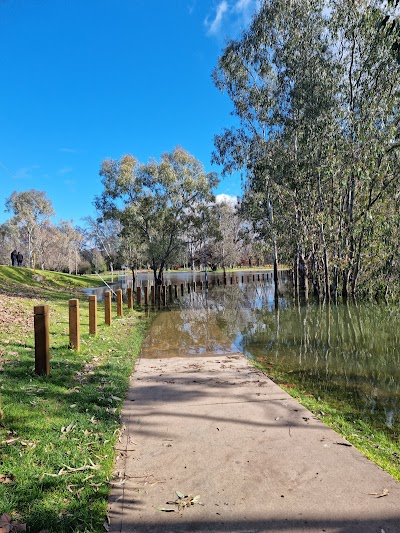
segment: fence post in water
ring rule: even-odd
[[[140,308],[142,304],[142,290],[141,286],[138,286],[136,290],[137,293],[136,297],[137,295],[136,301],[137,299],[137,304]]]
[[[190,294],[190,283],[188,282],[187,284],[188,294]]]
[[[127,290],[128,310],[129,309],[133,309],[133,291],[132,287],[128,287]]]
[[[78,352],[80,349],[80,322],[79,303],[79,299],[69,299],[69,333],[70,347]]]
[[[149,303],[148,290],[148,285],[145,285],[144,290],[144,303],[146,307],[147,307]]]
[[[167,305],[167,289],[166,285],[163,285],[162,288],[162,303],[164,307]]]
[[[174,285],[174,296],[176,300],[178,297],[178,290],[177,285]]]
[[[184,285],[182,282],[181,287],[181,296],[184,296]]]
[[[172,302],[173,300],[173,295],[172,290],[173,288],[171,283],[169,286],[169,301]]]
[[[122,293],[122,289],[118,289],[116,292],[117,302],[117,316],[121,317],[122,315],[123,317],[123,310]]]
[[[89,334],[94,335],[98,334],[97,333],[97,296],[95,295],[90,295],[89,298]]]
[[[111,292],[109,291],[105,291],[104,294],[104,302],[105,318],[105,322],[107,325],[111,325],[112,320],[111,313]]]
[[[150,289],[151,297],[152,307],[155,307],[156,297],[155,288],[152,284]]]
[[[35,349],[35,373],[39,375],[50,375],[49,337],[48,304],[41,306],[34,306],[34,327]]]
[[[158,305],[159,308],[161,304],[161,287],[162,286],[158,285],[156,287],[156,298]]]

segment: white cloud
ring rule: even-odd
[[[228,0],[222,0],[218,5],[214,16],[206,18],[205,23],[208,35],[220,37],[222,34],[229,35],[233,37],[248,27],[254,14],[260,9],[261,4],[261,0],[237,0],[229,2]]]
[[[188,8],[189,15],[192,15],[194,13],[196,6],[196,0],[193,0],[189,3]]]
[[[22,167],[16,170],[16,171],[13,177],[18,180],[29,179],[33,179],[33,171],[39,168],[39,166],[35,165],[33,165],[29,167]]]
[[[208,28],[208,34],[214,35],[219,33],[224,15],[229,9],[229,6],[226,0],[222,0],[218,5],[216,11],[215,17],[213,21],[209,23],[208,17],[205,22],[205,23]]]
[[[231,205],[234,206],[237,204],[237,197],[235,196],[230,195],[222,193],[223,194],[216,195],[215,203],[217,204],[226,203]]]

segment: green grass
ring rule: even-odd
[[[363,453],[367,457],[395,478],[400,481],[400,434],[396,431],[376,422],[377,417],[368,416],[361,404],[357,404],[357,399],[347,396],[345,392],[338,387],[323,388],[311,380],[307,381],[304,375],[298,375],[294,372],[285,372],[270,363],[260,360],[252,361],[254,365],[268,375],[271,379],[325,423],[336,431]]]
[[[77,293],[81,288],[90,287],[103,286],[102,282],[99,278],[95,278],[90,276],[79,276],[57,272],[37,270],[21,267],[16,267],[0,266],[0,293],[7,294],[13,294],[18,296],[35,297],[39,297],[43,299],[66,299]]]
[[[68,349],[68,298],[85,283],[84,277],[52,273],[39,273],[45,277],[45,299],[32,299],[33,271],[1,266],[0,272],[3,294],[5,290],[28,294],[31,298],[14,297],[7,301],[17,313],[17,319],[0,329],[0,386],[3,415],[0,428],[0,515],[8,512],[18,523],[26,523],[30,532],[35,533],[44,530],[48,533],[76,532],[83,533],[103,532],[112,470],[115,458],[115,446],[120,430],[120,415],[122,402],[128,387],[130,375],[144,335],[147,323],[138,312],[132,311],[121,318],[113,317],[112,326],[102,325],[104,314],[99,305],[99,333],[96,337],[88,335],[88,306],[86,297],[81,297],[81,353]],[[49,377],[34,374],[33,305],[49,304],[51,372]]]

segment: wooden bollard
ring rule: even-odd
[[[110,325],[111,325],[112,321],[111,308],[111,292],[109,291],[105,291],[104,294],[104,300],[105,320],[105,324]]]
[[[139,286],[138,285],[136,293],[137,291],[136,298],[137,304],[140,308],[142,305],[142,288]]]
[[[182,282],[181,287],[181,294],[183,297],[184,293],[184,285]]]
[[[241,276],[241,281],[243,284],[244,280],[244,276]]]
[[[260,281],[260,274],[256,275],[258,276],[258,281]]]
[[[154,285],[152,285],[150,289],[151,302],[153,307],[155,307],[156,298],[156,294]]]
[[[80,322],[79,303],[79,299],[69,299],[69,333],[70,347],[78,352],[80,349]]]
[[[177,285],[174,285],[174,296],[176,300],[178,297],[178,289]]]
[[[116,292],[117,306],[117,315],[118,317],[122,317],[123,315],[123,306],[122,289],[118,289]]]
[[[145,306],[148,306],[149,304],[149,298],[148,289],[148,285],[145,285],[144,290],[144,302]]]
[[[230,282],[231,286],[233,283],[233,279],[234,278],[230,277]]]
[[[157,300],[159,307],[161,304],[161,287],[162,286],[158,285],[156,287],[156,300]]]
[[[202,292],[203,288],[203,281],[198,282],[200,283],[200,289]]]
[[[253,273],[253,281],[255,281],[255,275]]]
[[[164,308],[167,304],[167,289],[165,285],[163,285],[162,288],[162,301]]]
[[[34,306],[34,329],[35,351],[35,373],[39,375],[49,375],[50,373],[49,339],[49,332],[48,305],[43,305],[41,306]]]
[[[173,291],[172,293],[173,289],[172,284],[170,284],[169,287],[169,301],[172,302],[173,300]]]
[[[262,275],[262,280],[266,279],[265,278],[264,272]]]
[[[187,286],[188,293],[189,295],[191,291],[190,288],[190,284],[188,281]]]
[[[89,334],[94,335],[98,334],[97,333],[97,296],[95,295],[90,295],[89,298]]]
[[[128,309],[133,309],[133,289],[132,287],[128,287],[127,289],[127,293]]]

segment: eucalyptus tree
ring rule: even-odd
[[[223,165],[226,173],[244,167],[248,173],[245,191],[246,207],[260,220],[264,235],[270,232],[274,257],[275,280],[277,285],[278,239],[276,221],[278,212],[285,210],[286,226],[297,229],[293,246],[293,255],[301,259],[304,284],[308,279],[307,272],[309,259],[315,247],[315,235],[324,236],[323,225],[317,223],[316,208],[321,205],[316,185],[321,174],[320,167],[326,156],[326,149],[322,141],[332,130],[330,118],[335,106],[335,68],[324,31],[324,1],[286,2],[282,0],[265,0],[247,32],[237,41],[229,42],[213,74],[217,87],[227,92],[234,105],[234,114],[239,118],[240,128],[233,127],[215,138],[216,150],[214,160]],[[328,257],[326,252],[324,256],[327,264]]]
[[[33,267],[34,263],[35,239],[38,228],[47,221],[54,213],[53,207],[45,192],[32,189],[26,191],[18,192],[14,191],[6,201],[6,211],[13,213],[13,217],[10,219],[9,223],[16,226],[20,232],[27,245],[28,257],[28,266]]]
[[[120,250],[122,246],[122,240],[121,236],[122,228],[120,221],[117,219],[103,217],[101,213],[97,213],[96,217],[89,216],[84,218],[86,225],[85,234],[88,241],[92,244],[92,248],[96,248],[101,254],[102,258],[106,261],[106,264],[112,275],[120,254]]]
[[[341,65],[340,90],[342,117],[342,136],[340,146],[336,154],[341,173],[340,194],[338,205],[338,258],[343,270],[343,294],[356,291],[360,273],[367,267],[368,251],[372,243],[369,236],[372,227],[380,217],[385,216],[393,194],[397,191],[399,182],[398,163],[398,126],[399,66],[393,52],[397,37],[394,33],[383,38],[377,29],[382,18],[381,2],[362,1],[355,3],[339,0],[333,3],[334,7],[329,26]]]
[[[277,0],[263,0],[260,9],[249,28],[239,40],[228,43],[214,73],[215,84],[231,98],[239,124],[216,136],[214,160],[223,165],[225,173],[244,168],[247,174],[243,206],[260,235],[271,235],[276,263],[278,245],[286,260],[294,256],[294,273],[299,272],[303,289],[307,292],[309,278],[318,294],[324,294],[326,299],[340,290],[343,296],[356,292],[360,275],[368,270],[367,262],[372,244],[369,236],[375,224],[379,225],[386,212],[394,213],[389,205],[398,185],[399,122],[398,118],[399,70],[396,53],[397,32],[386,31],[383,37],[379,29],[383,19],[382,3],[377,0],[361,0],[357,2],[346,0],[306,0],[300,2]]]
[[[160,161],[152,160],[146,164],[140,164],[136,158],[131,155],[125,155],[119,160],[104,160],[100,172],[104,189],[101,195],[95,199],[95,205],[103,213],[104,219],[118,219],[122,226],[122,234],[135,235],[139,243],[144,246],[146,257],[151,265],[156,283],[161,283],[165,266],[185,245],[184,236],[188,229],[198,222],[201,217],[202,205],[215,199],[211,191],[218,181],[215,173],[205,173],[203,165],[190,154],[181,147],[176,147],[172,152],[163,154]]]

